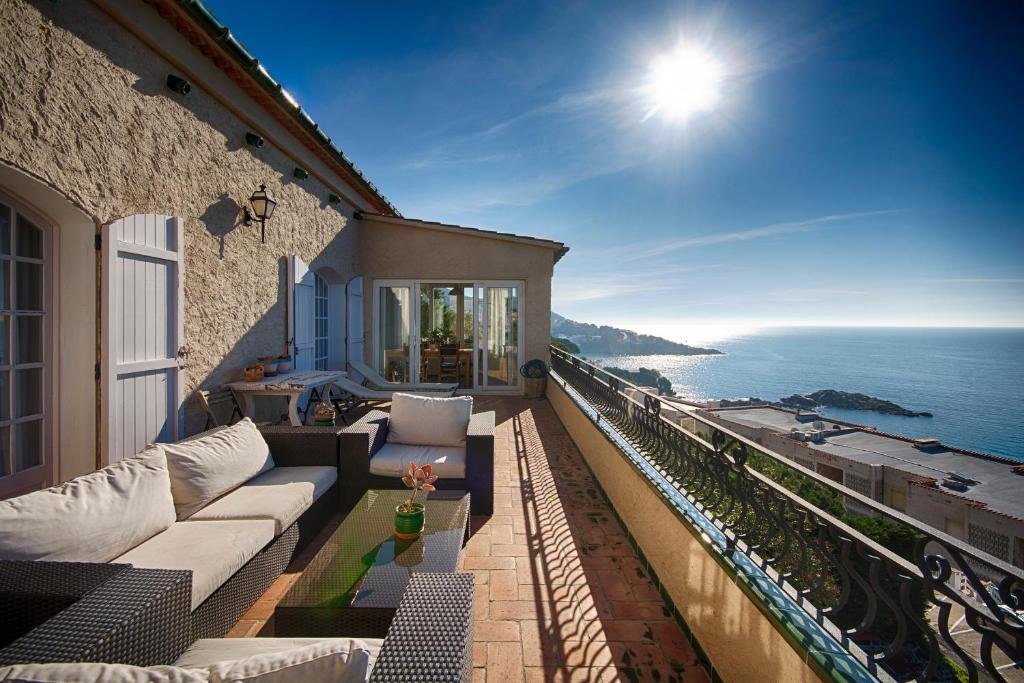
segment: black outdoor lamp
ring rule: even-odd
[[[253,219],[258,219],[261,223],[261,243],[265,243],[265,221],[271,218],[277,203],[270,192],[266,190],[265,184],[261,184],[259,189],[252,194],[249,200],[252,206],[252,212],[247,206],[245,210],[245,223],[250,225]]]

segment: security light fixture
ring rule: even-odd
[[[166,82],[167,87],[173,91],[182,95],[188,95],[191,90],[191,84],[186,80],[173,74],[168,75]]]
[[[303,180],[308,178],[309,174],[306,170],[300,167],[296,167],[293,171],[293,175],[296,179]]]
[[[257,134],[250,132],[246,132],[245,137],[246,143],[252,146],[257,148],[261,148],[264,146],[265,142],[264,138]]]
[[[329,194],[328,199],[329,203],[332,204],[339,204],[341,200],[339,196],[334,194]]]
[[[247,206],[245,209],[245,224],[250,225],[255,218],[261,221],[261,243],[265,243],[265,222],[272,216],[277,203],[272,194],[267,190],[265,185],[261,184],[259,189],[252,194],[249,200],[252,206],[252,212]]]

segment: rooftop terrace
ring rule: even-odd
[[[490,518],[474,518],[473,534],[466,548],[463,568],[476,576],[474,681],[709,681],[684,631],[678,625],[575,446],[547,401],[512,398],[477,398],[475,409],[497,411],[495,458],[495,512]],[[301,573],[305,563],[339,523],[339,517],[240,620],[229,636],[272,635],[273,625],[267,622],[276,604]]]

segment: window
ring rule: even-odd
[[[1005,561],[1010,561],[1009,551],[1010,549],[1009,537],[1005,535],[973,523],[968,523],[968,535],[967,539],[968,543],[992,555]]]
[[[46,412],[46,394],[45,387],[46,357],[45,260],[44,229],[11,205],[0,202],[0,477],[16,475],[44,464],[46,459],[44,443]]]
[[[320,275],[314,272],[314,368],[318,370],[327,370],[329,363],[329,295],[328,282]]]

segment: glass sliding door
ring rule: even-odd
[[[460,389],[470,389],[473,385],[473,286],[468,284],[419,283],[419,323],[419,362],[414,364],[419,370],[419,381],[428,382],[457,383]]]
[[[457,383],[461,391],[505,392],[516,391],[521,387],[518,370],[522,363],[523,325],[523,284],[515,281],[493,281],[383,280],[374,282],[374,356],[377,369],[388,381]]]
[[[482,352],[484,366],[483,378],[486,388],[515,388],[519,386],[520,344],[521,288],[517,286],[485,286],[483,294],[484,302],[484,336]]]
[[[411,334],[413,321],[412,300],[412,286],[380,286],[377,291],[377,326],[375,359],[378,372],[388,381],[401,382],[413,381],[411,359],[413,339]]]

